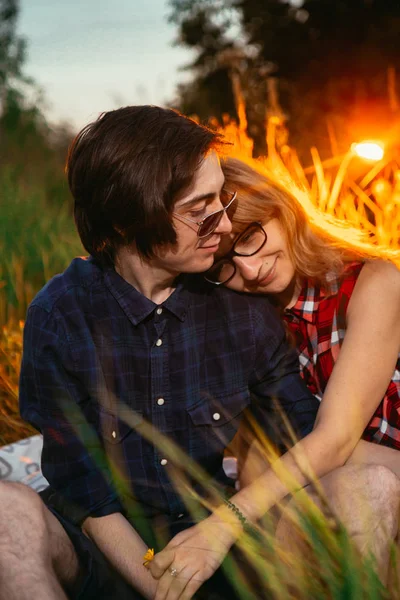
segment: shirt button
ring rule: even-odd
[[[115,430],[111,432],[113,433],[111,434],[114,439],[116,438],[116,431]]]
[[[163,466],[167,465],[168,461],[167,459],[163,458],[162,460],[161,458],[160,464]]]
[[[216,421],[220,420],[221,416],[220,413],[217,412],[213,414],[213,419]]]
[[[163,405],[165,401],[164,398],[158,398],[157,400],[157,404],[160,406],[162,406]]]
[[[160,306],[158,309],[157,307],[156,313],[159,315],[161,315],[163,311],[163,310]]]
[[[156,346],[158,346],[158,347],[162,345],[162,339],[158,339],[156,342]]]

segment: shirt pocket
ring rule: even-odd
[[[237,392],[222,396],[215,396],[208,392],[202,392],[200,395],[200,400],[192,406],[188,408],[188,413],[194,426],[209,426],[219,428],[230,425],[238,427],[241,415],[250,403],[250,396],[248,388]]]
[[[141,412],[135,411],[129,408],[120,409],[117,415],[102,407],[99,407],[99,424],[102,437],[109,443],[114,444],[118,444],[124,440],[128,435],[137,430],[143,422],[143,415]]]

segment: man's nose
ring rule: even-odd
[[[215,234],[216,233],[223,235],[231,233],[232,229],[232,224],[225,210],[224,212],[220,222],[215,230]]]
[[[257,279],[259,273],[260,267],[260,258],[256,256],[248,257],[234,256],[233,260],[240,274],[244,280],[249,281],[253,281]]]

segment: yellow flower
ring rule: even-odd
[[[153,548],[149,548],[145,554],[143,558],[144,562],[143,565],[147,568],[149,568],[149,563],[153,560],[154,556],[154,550]]]

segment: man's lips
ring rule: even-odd
[[[215,242],[211,243],[208,240],[207,245],[199,246],[199,249],[203,249],[216,250],[218,249],[220,244],[220,240],[216,240]]]
[[[204,246],[199,248],[199,250],[202,250],[211,254],[215,254],[218,251],[219,245],[214,245],[216,246]]]

